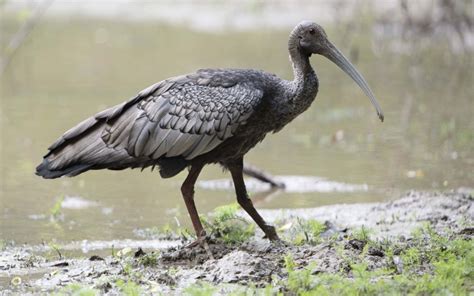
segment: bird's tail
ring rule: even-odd
[[[128,154],[125,149],[119,149],[107,146],[106,142],[102,139],[102,135],[107,125],[107,120],[122,109],[123,105],[119,105],[106,110],[96,115],[85,120],[68,131],[53,144],[49,147],[49,151],[44,157],[43,161],[36,169],[36,174],[48,179],[57,178],[63,176],[75,176],[92,169],[101,169],[105,168],[122,169],[130,165],[133,160]]]
[[[61,169],[53,169],[52,166],[51,161],[46,158],[44,158],[42,163],[36,167],[36,174],[46,179],[52,179],[64,176],[75,176],[89,170],[90,165],[84,164],[78,164],[74,165]]]
[[[106,166],[110,163],[111,158],[113,158],[114,149],[109,149],[101,139],[100,134],[102,128],[98,126],[80,136],[72,141],[66,141],[57,147],[52,146],[49,153],[44,157],[43,161],[36,169],[36,174],[48,179],[57,178],[63,176],[76,176],[88,170]]]
[[[124,149],[115,149],[107,146],[101,137],[101,135],[105,124],[98,124],[98,126],[83,134],[72,141],[67,141],[58,147],[53,147],[48,154],[44,157],[43,161],[36,169],[36,174],[47,179],[51,179],[66,176],[75,176],[89,170],[102,169],[123,169],[127,167],[131,167],[134,160]]]

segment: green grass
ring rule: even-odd
[[[311,267],[304,267],[300,269],[296,269],[296,265],[291,254],[284,256],[285,269],[288,275],[285,281],[283,281],[283,285],[288,291],[293,293],[300,294],[303,292],[312,290],[315,284],[314,280],[312,278],[311,272]]]
[[[353,238],[361,241],[366,242],[370,241],[370,236],[372,232],[373,231],[363,225],[359,228],[354,230],[351,234]]]
[[[154,267],[158,265],[158,253],[154,252],[152,252],[139,257],[138,262],[142,265],[146,267]]]
[[[201,218],[207,230],[210,231],[211,235],[215,237],[219,240],[227,244],[234,244],[241,243],[247,240],[255,234],[255,224],[237,215],[237,211],[241,208],[235,203],[228,205],[218,207],[210,214],[208,218],[202,216]]]
[[[116,284],[123,296],[137,296],[142,295],[142,292],[140,286],[136,283],[132,281],[126,281],[119,279],[121,280],[117,280],[115,284]]]
[[[360,258],[354,263],[350,265],[351,270],[348,275],[344,271],[334,274],[323,274],[314,276],[309,273],[309,269],[305,267],[295,272],[295,266],[290,257],[285,256],[285,265],[289,275],[284,281],[284,285],[288,291],[302,295],[398,295],[402,294],[417,295],[466,295],[474,289],[474,243],[472,239],[456,238],[450,239],[435,232],[429,225],[414,232],[412,246],[407,248],[400,253],[405,268],[400,275],[395,269],[388,267],[377,268],[369,270],[365,257]],[[369,237],[365,234],[359,233],[359,239]]]
[[[297,219],[297,223],[295,229],[296,233],[291,241],[296,245],[301,245],[305,243],[314,245],[320,242],[321,240],[319,236],[326,230],[326,226],[322,223],[316,220],[310,219],[311,220]]]
[[[93,296],[100,295],[100,291],[87,286],[76,283],[73,283],[66,286],[61,289],[56,293],[51,294],[53,295],[60,296],[66,296],[64,295],[71,296]]]
[[[190,285],[190,286],[183,290],[185,295],[194,296],[209,296],[214,295],[214,294],[217,290],[217,288],[205,282],[198,282],[198,283]]]
[[[406,241],[390,240],[374,241],[370,239],[369,231],[366,227],[355,230],[348,238],[334,243],[341,247],[350,239],[366,240],[367,244],[363,251],[358,255],[347,258],[348,270],[343,269],[335,273],[315,273],[317,262],[295,261],[292,254],[287,254],[282,257],[285,275],[278,279],[273,279],[272,283],[263,288],[257,288],[250,283],[244,287],[236,288],[233,295],[467,295],[474,290],[474,241],[470,238],[456,237],[454,233],[447,231],[441,234],[432,229],[428,224],[413,232],[411,240]],[[190,287],[186,290],[189,295],[214,295],[222,285],[214,286],[204,283],[200,283]],[[379,267],[370,266],[367,250],[371,246],[381,249],[385,254],[381,260],[387,261]],[[300,221],[298,225],[301,232],[306,231],[306,235],[318,237],[321,230],[320,224],[307,221]],[[233,217],[232,211],[228,208],[219,210],[221,217]],[[396,256],[401,259],[403,266],[401,271],[397,270],[393,261]],[[342,251],[336,256],[343,257],[348,255]],[[303,244],[315,242],[305,238]],[[310,233],[310,229],[316,230]]]
[[[59,197],[52,206],[49,211],[51,216],[51,220],[55,221],[59,219],[62,213],[61,211],[62,205],[62,203],[64,199],[64,197]]]
[[[61,251],[61,246],[57,243],[54,241],[52,241],[48,243],[48,247],[49,247],[51,251],[50,253],[54,254],[58,256],[58,260],[62,260],[63,258]],[[51,257],[53,256],[52,254]]]

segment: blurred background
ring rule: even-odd
[[[319,56],[312,57],[311,61],[320,79],[320,91],[312,107],[279,133],[270,135],[247,155],[247,162],[294,183],[288,191],[268,192],[256,185],[250,187],[258,208],[298,208],[340,203],[386,201],[409,189],[444,190],[461,187],[474,187],[474,154],[473,5],[471,0],[427,0],[243,1],[43,0],[0,0],[0,183],[0,238],[19,242],[36,243],[49,240],[116,239],[138,237],[136,230],[178,223],[190,225],[179,189],[185,172],[172,179],[162,180],[156,171],[92,171],[74,178],[44,180],[34,175],[35,166],[40,163],[47,147],[65,131],[90,115],[128,99],[144,88],[160,80],[208,67],[258,68],[292,80],[292,70],[288,60],[287,35],[300,20],[314,20],[324,26],[330,39],[357,67],[369,83],[385,111],[385,123],[380,123],[369,101],[355,83],[333,64]],[[217,166],[209,166],[203,172],[196,195],[198,209],[204,214],[219,205],[234,202],[234,193],[229,187],[230,177]]]

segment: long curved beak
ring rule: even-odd
[[[375,108],[379,118],[383,123],[384,117],[383,112],[368,84],[360,73],[356,69],[352,64],[334,45],[327,41],[328,45],[325,52],[321,54],[333,62],[354,80],[369,98],[372,104]]]

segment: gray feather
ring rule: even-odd
[[[160,120],[163,116],[169,112],[169,105],[167,101],[163,99],[159,99],[154,102],[153,103],[148,105],[146,109],[146,112],[150,120],[156,122]]]
[[[216,135],[208,136],[210,135],[203,135],[200,141],[193,147],[192,147],[190,152],[185,152],[184,155],[186,159],[192,159],[198,156],[206,153],[210,151],[216,147],[216,146],[221,143],[219,141],[215,141]]]
[[[154,159],[158,159],[168,151],[167,137],[174,131],[172,130],[163,130],[165,131],[163,136],[156,140],[160,141],[159,142],[157,147],[151,156]]]
[[[179,136],[172,145],[170,149],[166,154],[167,157],[172,157],[181,155],[186,151],[192,147],[199,139],[202,135],[188,134],[181,133]]]
[[[223,130],[227,127],[230,122],[230,120],[229,116],[226,115],[225,117],[224,115],[220,122],[219,126],[219,130]]]
[[[212,139],[216,136],[202,135],[199,141],[195,142],[193,146],[184,153],[185,158],[188,159],[192,159],[199,155],[204,154],[202,153],[206,148],[207,144],[212,141]]]
[[[191,133],[191,132],[193,129],[197,121],[197,118],[195,117],[191,117],[182,131],[186,133]]]

